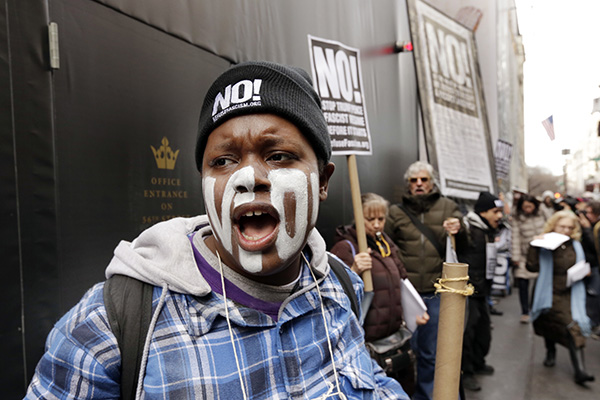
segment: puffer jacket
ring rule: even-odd
[[[514,278],[531,279],[536,278],[539,274],[528,271],[525,266],[529,247],[529,244],[535,235],[542,234],[543,228],[546,220],[543,213],[540,210],[537,215],[527,215],[517,214],[513,217],[512,224],[512,253],[511,255],[513,263],[517,264],[517,268],[514,271]]]
[[[371,250],[372,268],[371,272],[373,283],[374,297],[364,322],[363,327],[365,331],[365,341],[372,341],[386,337],[398,331],[403,321],[403,313],[401,299],[401,280],[407,277],[406,271],[398,255],[398,249],[391,239],[384,233],[384,238],[390,246],[390,256],[383,257],[373,238],[367,237],[367,244]],[[355,226],[344,226],[336,228],[335,244],[331,249],[331,253],[335,254],[349,266],[353,264],[355,255],[358,251]]]
[[[441,275],[443,261],[434,246],[411,221],[407,214],[396,205],[391,205],[385,227],[385,232],[394,240],[400,251],[400,255],[408,274],[408,278],[419,293],[429,293],[435,291],[434,284]],[[455,202],[441,195],[438,190],[424,195],[416,195],[404,194],[402,201],[403,205],[410,210],[427,226],[433,231],[445,251],[446,233],[442,225],[447,218],[454,217],[461,220],[461,228],[456,237],[457,250],[467,244],[467,239],[464,227],[462,223],[462,215]]]

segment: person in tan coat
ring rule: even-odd
[[[556,210],[554,203],[555,199],[554,194],[551,190],[547,190],[543,192],[541,198],[542,200],[540,204],[539,210],[541,214],[543,214],[546,220],[552,216]]]
[[[535,197],[527,194],[522,194],[519,198],[516,204],[516,208],[512,223],[512,262],[514,269],[515,286],[518,288],[521,308],[521,323],[528,323],[530,319],[529,312],[529,294],[530,282],[537,277],[537,273],[532,273],[526,269],[526,260],[529,244],[535,235],[541,234],[546,220],[545,215],[541,212],[540,203]]]

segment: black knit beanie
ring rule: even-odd
[[[499,207],[503,207],[503,203],[500,199],[489,192],[485,191],[480,193],[479,197],[474,206],[474,211],[479,214],[479,213],[487,211],[491,209]]]
[[[262,61],[253,61],[238,64],[230,68],[217,78],[207,92],[200,114],[196,150],[196,161],[198,170],[201,170],[204,152],[208,137],[216,128],[228,120],[241,115],[267,113],[275,114],[293,123],[305,136],[311,144],[319,160],[329,161],[331,154],[331,145],[327,125],[322,110],[319,96],[313,87],[311,79],[307,72],[300,68]]]

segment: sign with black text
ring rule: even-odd
[[[495,169],[486,110],[480,76],[474,35],[472,31],[421,0],[408,0],[408,7],[423,120],[425,139],[429,161],[437,168],[440,178],[440,190],[444,195],[468,199],[477,199],[480,191],[496,192]]]
[[[498,139],[496,145],[495,151],[496,173],[497,179],[507,180],[509,178],[511,158],[512,158],[512,144],[504,140]]]
[[[359,50],[348,47],[338,42],[318,38],[308,35],[313,83],[322,100],[322,109],[327,122],[332,144],[332,154],[337,155],[368,155],[372,154],[372,149],[365,104],[359,58]]]

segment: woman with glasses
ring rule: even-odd
[[[344,261],[355,272],[360,275],[366,270],[371,270],[373,285],[374,297],[364,322],[365,341],[370,342],[390,336],[399,330],[403,324],[403,313],[401,301],[401,280],[406,279],[407,275],[405,268],[399,257],[398,249],[393,242],[383,231],[388,211],[389,202],[379,195],[372,193],[365,193],[361,197],[368,248],[368,252],[358,252],[357,235],[355,225],[349,225],[338,227],[336,231],[335,244],[330,251]],[[412,361],[407,367],[399,370],[387,369],[387,375],[399,381],[406,392],[411,396],[414,392],[414,367]],[[416,320],[420,326],[428,321],[429,317],[426,313]],[[406,342],[407,347],[411,346]]]
[[[567,287],[567,270],[579,261],[585,261],[585,256],[580,242],[581,230],[577,216],[569,210],[562,210],[555,213],[546,223],[544,227],[544,233],[554,232],[567,236],[567,240],[553,251],[543,248],[530,246],[527,261],[527,270],[540,273],[535,287],[531,315],[535,333],[544,338],[546,347],[546,357],[543,364],[547,367],[554,367],[556,358],[556,342],[568,349],[575,373],[574,379],[577,384],[583,385],[588,381],[593,381],[594,377],[586,372],[583,357],[583,351],[586,339],[590,332],[590,322],[585,309],[585,287],[582,279]]]

